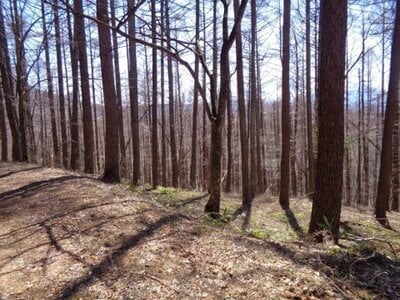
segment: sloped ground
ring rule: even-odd
[[[0,168],[0,299],[57,299],[61,298],[84,299],[360,299],[400,299],[400,263],[396,257],[400,248],[400,239],[397,232],[380,229],[366,212],[346,209],[343,214],[344,224],[343,247],[334,247],[328,243],[316,246],[308,242],[304,235],[309,217],[310,204],[308,200],[292,200],[292,211],[283,212],[273,199],[264,196],[255,202],[252,214],[233,219],[232,213],[240,205],[240,199],[228,196],[224,197],[223,221],[214,221],[203,216],[202,211],[206,198],[199,194],[160,188],[156,191],[130,190],[127,186],[103,184],[94,177],[81,175],[60,170],[40,168],[34,165],[1,163]],[[399,229],[399,214],[389,214],[393,229]]]

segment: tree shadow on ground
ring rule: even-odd
[[[359,289],[366,290],[375,296],[380,299],[400,299],[400,283],[398,279],[400,276],[400,260],[393,260],[379,253],[366,249],[357,252],[351,253],[344,251],[339,251],[331,254],[324,251],[320,252],[310,251],[315,246],[303,244],[310,250],[296,251],[291,248],[276,242],[267,240],[260,241],[255,239],[247,239],[235,238],[236,242],[241,243],[245,243],[252,247],[257,248],[261,250],[266,248],[285,259],[290,261],[297,265],[309,267],[323,275],[335,290],[339,293],[346,299],[355,299],[354,290]]]
[[[68,175],[70,176],[63,176],[45,180],[33,182],[13,190],[5,191],[7,192],[0,193],[0,208],[5,208],[11,205],[15,205],[15,198],[18,197],[22,198],[30,196],[33,196],[38,193],[40,189],[46,188],[50,186],[59,185],[68,181],[82,179],[90,179],[94,180],[93,178],[84,176]],[[8,203],[7,202],[8,200],[14,200]]]
[[[305,235],[305,233],[302,227],[300,226],[296,217],[292,210],[289,208],[285,208],[284,211],[288,221],[288,223],[295,232],[299,238],[303,238]]]
[[[91,267],[89,272],[84,276],[67,285],[60,293],[58,299],[68,299],[78,292],[81,288],[85,287],[97,279],[101,279],[104,275],[112,269],[114,264],[113,262],[116,261],[130,250],[139,244],[144,239],[153,235],[157,230],[163,226],[183,218],[188,218],[180,213],[173,213],[160,218],[155,222],[148,224],[145,229],[131,236],[124,241],[122,245],[112,251],[112,253],[106,257],[99,263]],[[49,235],[49,237],[52,242],[59,251],[63,251],[62,247],[54,240],[54,236]]]
[[[172,205],[173,207],[180,208],[193,203],[206,197],[210,194],[206,193],[204,194],[180,201]]]
[[[0,175],[0,179],[2,179],[13,175],[16,174],[23,172],[26,172],[36,170],[43,169],[43,167],[30,167],[32,168],[23,169],[15,171],[13,171],[3,174]]]

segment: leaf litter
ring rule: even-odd
[[[337,248],[328,243],[317,245],[310,243],[305,236],[296,235],[299,229],[305,231],[310,203],[305,199],[292,202],[293,210],[298,219],[297,232],[293,229],[272,197],[263,196],[255,201],[250,221],[242,216],[227,218],[227,222],[212,222],[203,216],[202,211],[206,198],[199,193],[175,190],[133,191],[125,185],[108,185],[91,176],[26,164],[0,163],[0,299],[269,299],[400,299],[400,264],[381,243],[377,246],[344,240],[345,246]],[[389,234],[376,228],[367,213],[345,208],[343,215],[349,232],[360,237],[359,227],[369,234]],[[224,214],[231,214],[240,204],[240,199],[231,195],[223,195]],[[391,214],[392,226],[399,228],[399,214]],[[396,251],[400,249],[398,241],[394,240],[391,247]]]

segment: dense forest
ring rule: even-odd
[[[42,165],[101,175],[104,182],[115,183],[125,180],[134,185],[167,186],[206,191],[210,194],[204,212],[219,217],[221,193],[242,193],[242,213],[250,208],[255,197],[262,194],[277,195],[283,210],[290,207],[289,197],[309,197],[313,202],[309,232],[314,233],[322,229],[321,224],[328,223],[336,242],[340,223],[341,204],[374,208],[377,221],[389,228],[386,210],[399,211],[400,167],[399,99],[398,89],[400,61],[400,3],[395,1],[266,1],[262,0],[222,1],[186,1],[182,0],[142,1],[99,0],[95,2],[59,0],[37,2],[12,0],[0,2],[0,39],[1,78],[0,101],[1,157],[3,161],[33,162]]]
[[[400,299],[400,251],[400,115],[399,111],[400,49],[400,0],[285,0],[277,1],[255,0],[95,0],[0,0],[0,299],[11,299],[201,299]]]

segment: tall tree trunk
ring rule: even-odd
[[[228,33],[228,3],[224,2],[223,21],[223,42],[220,57],[220,89],[218,99],[211,97],[211,111],[213,115],[211,119],[211,138],[210,161],[210,197],[205,207],[205,213],[219,214],[220,206],[221,163],[222,147],[222,129],[224,122],[224,116],[226,109],[227,100],[230,96],[230,85],[229,62],[229,51],[232,46],[237,34],[238,26],[240,23],[244,13],[245,8],[247,4],[247,0],[242,0],[237,17],[235,19],[235,23],[229,36]]]
[[[1,144],[1,161],[3,161],[3,162],[8,160],[8,142],[6,124],[5,116],[4,101],[3,89],[0,87],[0,124]]]
[[[100,159],[100,150],[102,147],[102,145],[100,145],[99,132],[98,124],[97,109],[98,107],[96,103],[96,95],[95,91],[96,89],[95,84],[94,57],[93,48],[95,48],[96,47],[92,39],[92,33],[91,29],[88,30],[89,42],[89,55],[90,59],[91,79],[91,85],[93,104],[93,112],[94,126],[95,148],[95,159],[97,170],[97,172],[100,172],[101,168]]]
[[[290,62],[290,0],[284,0],[283,32],[282,51],[282,147],[281,162],[280,185],[279,202],[283,209],[289,207],[289,191],[290,169],[290,83],[289,85]]]
[[[171,165],[172,177],[172,187],[178,187],[179,175],[178,161],[177,152],[176,142],[175,125],[175,112],[174,85],[173,70],[172,59],[168,55],[167,62],[168,84],[169,112],[169,120],[170,142]],[[169,9],[170,9],[168,0],[166,0],[165,10],[166,9],[165,15],[166,19],[166,32],[168,49],[172,48],[171,47],[171,39],[170,24]]]
[[[60,151],[58,141],[57,121],[56,118],[54,101],[53,86],[53,82],[50,64],[50,59],[48,37],[49,33],[47,31],[47,25],[45,16],[46,16],[45,10],[44,1],[41,2],[42,8],[42,15],[44,38],[44,43],[45,57],[47,80],[47,88],[49,105],[50,109],[51,123],[52,138],[53,148],[53,160],[56,167],[60,167]]]
[[[246,118],[246,112],[245,97],[244,86],[243,63],[242,37],[241,32],[241,26],[238,26],[236,38],[236,58],[237,80],[237,94],[238,102],[239,124],[240,135],[241,155],[241,168],[242,190],[242,207],[248,209],[251,205],[252,199],[249,192],[249,182],[248,147],[247,125]],[[239,0],[234,0],[235,19],[238,17],[239,4]]]
[[[81,95],[83,111],[83,127],[84,149],[84,173],[94,173],[94,145],[93,126],[92,111],[90,97],[90,91],[87,58],[87,50],[85,28],[84,20],[82,15],[83,11],[82,0],[74,0],[74,20],[76,40],[76,46],[78,50],[80,72],[81,78]]]
[[[40,131],[39,135],[41,148],[41,153],[40,153],[42,160],[41,162],[43,166],[47,165],[47,154],[46,156],[47,143],[45,137],[45,130],[46,132],[45,124],[44,107],[42,99],[41,83],[40,74],[40,64],[37,64],[37,80],[38,84],[37,89],[37,96],[39,107],[39,111]]]
[[[18,117],[13,104],[15,97],[14,87],[9,53],[8,50],[8,45],[7,38],[5,30],[4,17],[3,11],[2,2],[0,2],[0,65],[1,79],[5,100],[5,105],[12,137],[12,161],[22,161],[21,150],[21,145],[19,128],[18,121]]]
[[[361,74],[361,114],[362,118],[361,122],[362,136],[363,168],[363,174],[364,188],[362,202],[363,205],[368,205],[369,201],[369,160],[368,151],[366,123],[366,115],[365,110],[366,106],[365,87],[365,58],[366,54],[365,49],[365,38],[366,40],[365,26],[364,13],[362,19],[362,41],[363,39],[362,46],[362,64],[361,69],[362,67]]]
[[[120,181],[119,170],[119,149],[118,114],[118,109],[114,84],[114,74],[112,58],[112,48],[110,32],[108,26],[107,28],[109,18],[108,15],[108,5],[107,0],[97,0],[97,18],[99,21],[98,26],[99,44],[101,68],[104,97],[106,129],[105,136],[105,160],[104,173],[102,179],[103,181],[112,183]]]
[[[158,137],[157,114],[158,107],[157,94],[157,72],[158,74],[157,65],[157,50],[154,46],[152,49],[152,185],[155,189],[159,183],[158,160]],[[156,0],[151,0],[151,16],[152,42],[155,46],[157,43],[156,28],[157,30],[156,21]]]
[[[399,207],[400,185],[399,167],[400,149],[400,145],[399,122],[399,112],[398,110],[397,114],[393,132],[393,172],[392,179],[393,177],[392,190],[392,194],[391,209],[395,211],[399,211]]]
[[[227,143],[226,147],[227,155],[227,170],[226,181],[225,190],[223,190],[227,193],[231,192],[232,188],[232,167],[233,163],[232,152],[232,110],[231,95],[230,95],[227,100]]]
[[[257,162],[257,124],[258,104],[257,90],[256,67],[256,50],[257,28],[257,17],[256,13],[257,9],[256,2],[255,0],[251,0],[251,32],[250,59],[249,73],[250,87],[249,114],[249,126],[250,154],[250,174],[253,174],[253,179],[250,183],[250,194],[253,199],[256,193],[257,185],[258,181]]]
[[[113,57],[115,69],[115,82],[116,92],[118,124],[119,147],[120,153],[120,171],[122,177],[126,177],[127,168],[126,163],[127,163],[126,156],[124,126],[123,110],[122,101],[121,79],[119,61],[119,49],[117,36],[117,32],[114,30],[112,31]],[[110,5],[111,25],[114,29],[116,27],[115,8],[115,0],[110,0]]]
[[[132,37],[129,41],[129,91],[131,114],[132,147],[133,157],[133,168],[132,181],[133,185],[138,185],[140,178],[140,147],[139,124],[139,120],[138,113],[139,115],[138,96],[138,85],[137,81],[138,79],[136,51],[136,44],[135,40],[136,30],[135,25],[136,27],[135,14],[133,13],[134,7],[134,1],[128,0],[128,10],[133,12],[129,14],[128,21],[128,34]]]
[[[16,0],[13,0],[13,7],[14,11],[13,20],[13,28],[15,43],[15,49],[16,63],[15,67],[16,79],[16,93],[18,96],[18,106],[19,124],[21,155],[21,161],[28,161],[27,127],[28,117],[29,104],[26,68],[24,37],[23,28],[23,24],[20,15],[18,11],[18,4]]]
[[[58,8],[58,0],[53,0],[54,20],[55,33],[56,45],[57,69],[58,75],[58,94],[60,113],[61,142],[62,148],[62,165],[64,168],[68,168],[68,144],[66,124],[65,104],[64,91],[64,80],[62,62],[61,41],[60,26]]]
[[[80,152],[79,147],[80,147],[79,124],[79,116],[78,112],[79,102],[79,82],[78,78],[79,74],[78,67],[78,57],[77,40],[77,36],[73,34],[72,29],[71,22],[70,11],[71,10],[67,9],[67,20],[70,51],[71,64],[72,80],[72,105],[70,123],[70,137],[71,141],[70,158],[70,168],[73,170],[79,170]],[[69,5],[68,0],[67,0],[67,4]]]
[[[375,207],[375,218],[384,226],[389,226],[389,225],[386,215],[386,211],[388,208],[390,193],[390,188],[392,172],[392,163],[393,129],[398,111],[399,101],[398,99],[399,95],[398,86],[399,88],[400,62],[400,0],[396,0],[396,13],[392,44],[390,72],[387,100],[385,115],[382,141],[382,145],[377,195]]]
[[[164,71],[165,63],[165,58],[164,53],[161,53],[160,72],[161,72],[160,77],[161,85],[160,83],[161,93],[161,158],[162,180],[162,185],[167,187],[167,164],[166,141],[166,130],[165,107],[165,69]],[[161,47],[164,47],[164,41],[165,19],[165,9],[164,0],[162,0],[160,4],[161,18]]]
[[[362,193],[362,140],[361,136],[362,134],[362,112],[361,91],[361,77],[360,70],[358,75],[359,77],[358,98],[358,117],[357,134],[358,132],[357,141],[357,194],[356,203],[357,205],[361,205],[363,196]]]
[[[344,130],[344,81],[345,57],[347,26],[347,0],[332,1],[328,0],[321,0],[320,45],[319,81],[318,128],[318,148],[316,181],[309,232],[314,234],[328,225],[334,241],[338,243],[338,238],[340,219],[343,176]],[[318,233],[317,240],[321,240],[322,236]]]
[[[185,156],[186,156],[184,148],[184,126],[183,122],[184,106],[184,101],[182,98],[181,84],[180,69],[178,64],[176,62],[176,92],[178,103],[178,109],[177,107],[178,115],[178,122],[179,126],[178,133],[178,145],[179,143],[178,158],[179,166],[180,166],[178,175],[179,179],[179,183],[181,187],[186,187],[186,180],[187,176],[186,169],[186,163]]]
[[[314,184],[315,180],[314,178],[315,170],[314,166],[315,166],[314,158],[313,143],[312,117],[311,86],[311,42],[310,25],[311,21],[310,12],[310,0],[306,0],[306,99],[307,131],[307,147],[308,169],[308,181],[307,192],[311,197],[314,190]]]
[[[296,164],[296,158],[297,154],[296,145],[298,122],[299,98],[300,97],[299,92],[300,79],[299,78],[299,64],[298,45],[296,36],[294,38],[295,42],[296,74],[295,91],[296,95],[295,98],[295,108],[293,120],[293,133],[291,141],[291,151],[290,164],[291,182],[292,192],[295,197],[297,197],[298,191],[297,185]]]
[[[192,127],[192,144],[191,148],[192,153],[191,155],[190,178],[190,185],[192,188],[196,188],[197,158],[197,131],[198,109],[198,98],[199,94],[198,90],[197,81],[199,77],[199,58],[196,54],[195,63],[195,74],[196,78],[194,86],[193,104]],[[195,31],[196,31],[195,35],[196,43],[199,44],[200,34],[200,1],[196,0],[196,27]]]
[[[349,142],[348,141],[345,145],[345,180],[346,184],[345,189],[345,196],[347,206],[352,204],[352,188],[351,179],[352,181],[351,172],[351,161],[350,156],[351,146]],[[346,75],[345,86],[345,135],[346,139],[348,138],[349,134],[349,79]],[[347,67],[349,62],[348,57],[348,51],[346,51],[347,58],[346,61]]]

